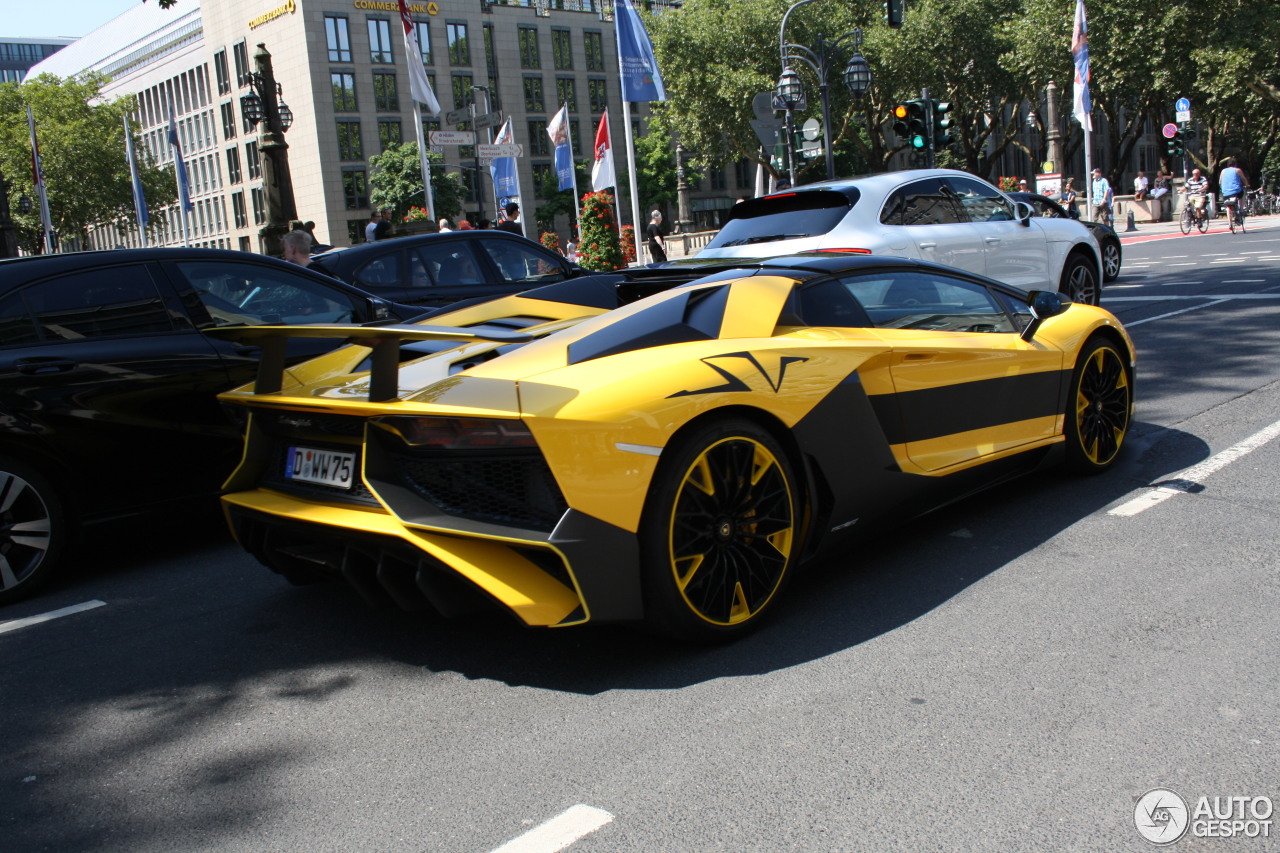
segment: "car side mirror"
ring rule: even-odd
[[[1071,303],[1058,293],[1050,291],[1032,291],[1029,295],[1029,306],[1032,319],[1021,334],[1022,340],[1029,342],[1044,320],[1062,314]]]
[[[1034,210],[1029,203],[1021,201],[1014,201],[1015,219],[1025,227],[1030,227],[1030,220],[1035,214]]]

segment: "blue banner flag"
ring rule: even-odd
[[[554,148],[554,166],[558,179],[558,190],[574,189],[575,181],[573,159],[567,108],[567,103],[553,118],[546,128]]]
[[[173,106],[169,104],[169,116],[168,139],[173,153],[180,201],[183,210],[190,211],[194,208],[190,197],[190,187],[186,165],[183,156]]]
[[[519,196],[516,157],[500,157],[494,158],[490,166],[490,171],[496,196]],[[511,144],[515,141],[510,117],[508,118],[495,139],[494,144]]]
[[[665,88],[658,67],[651,40],[631,0],[615,0],[615,22],[624,101],[634,103],[666,100]]]
[[[149,223],[149,215],[142,186],[129,120],[126,115],[124,123],[127,159],[129,164],[136,220],[140,232],[144,232]],[[145,241],[145,233],[142,237]]]

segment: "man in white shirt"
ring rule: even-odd
[[[376,238],[376,230],[381,218],[379,211],[374,211],[371,215],[370,220],[365,229],[365,240],[368,244],[374,242]]]

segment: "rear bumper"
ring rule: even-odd
[[[529,626],[567,626],[593,621],[632,621],[643,617],[637,542],[634,534],[574,510],[567,510],[549,535],[511,528],[510,535],[480,535],[407,526],[380,507],[336,506],[261,489],[224,495],[224,508],[236,540],[265,565],[287,576],[319,573],[343,578],[373,605],[393,604],[407,610],[432,610],[449,617],[473,611],[486,601],[505,609]]]

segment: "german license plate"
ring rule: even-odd
[[[288,479],[345,489],[351,487],[355,462],[355,453],[344,452],[296,446],[290,446],[288,450],[284,475]]]

